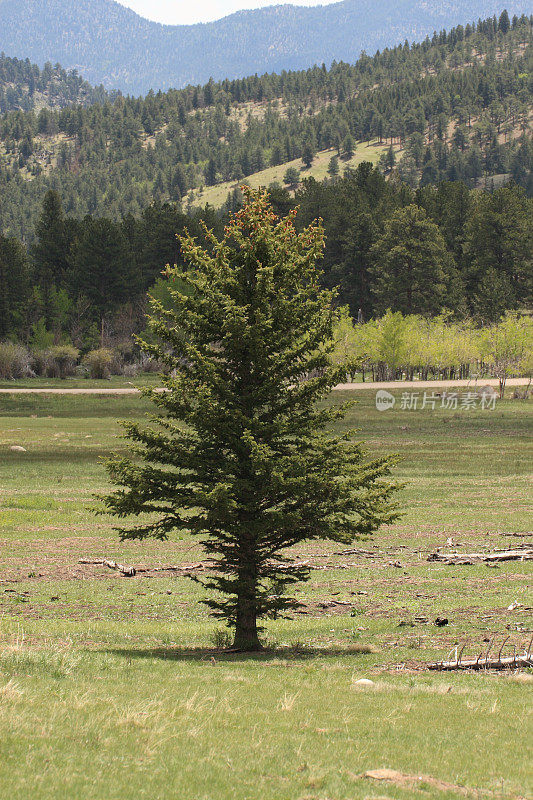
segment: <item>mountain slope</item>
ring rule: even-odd
[[[370,0],[346,0],[332,5],[312,8],[284,5],[237,13],[212,23],[183,26],[166,26],[146,20],[112,0],[0,0],[0,51],[39,63],[59,61],[64,67],[77,69],[91,83],[135,94],[204,82],[210,78],[241,77],[249,74],[305,68],[315,63],[329,64],[332,60],[355,61],[362,50],[372,51],[410,39],[420,39],[434,31],[501,11],[501,1],[495,0],[384,0],[378,4]],[[513,0],[507,4],[510,15],[529,12],[529,0]]]
[[[531,134],[533,55],[533,23],[527,16],[512,21],[503,13],[497,21],[490,19],[442,33],[419,44],[402,45],[351,64],[336,64],[329,71],[320,67],[290,74],[258,76],[149,95],[144,99],[119,96],[91,105],[27,113],[16,111],[0,116],[0,229],[23,238],[31,235],[44,193],[52,187],[62,194],[66,210],[72,215],[99,214],[115,218],[138,213],[152,201],[219,204],[247,177],[253,185],[284,181],[290,187],[307,177],[335,176],[362,159],[383,159],[383,169],[389,174],[395,169],[411,187],[452,179],[475,186],[479,180],[510,174],[533,195]],[[287,168],[297,171],[285,181]]]
[[[72,104],[90,105],[95,102],[102,102],[109,97],[107,92],[101,87],[94,88],[74,71],[65,71],[58,63],[54,66],[47,62],[42,70],[27,59],[23,60],[6,56],[0,53],[0,113],[19,110],[25,111],[62,108]]]

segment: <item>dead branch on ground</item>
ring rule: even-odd
[[[477,562],[494,563],[508,561],[526,561],[533,560],[533,548],[530,544],[512,549],[498,550],[486,553],[462,553],[458,552],[444,553],[437,551],[430,554],[426,560],[438,562],[450,565],[467,565]]]
[[[502,654],[508,641],[509,637],[504,640],[497,655],[489,655],[494,641],[494,636],[485,653],[481,652],[476,658],[462,659],[466,644],[459,651],[456,646],[454,658],[429,664],[428,669],[441,671],[464,670],[492,670],[515,669],[533,667],[533,656],[532,652],[533,642],[533,636],[523,653],[518,652],[513,644],[513,655],[503,656]]]

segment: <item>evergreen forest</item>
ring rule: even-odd
[[[512,17],[505,11],[494,17],[361,58],[355,63],[225,81],[133,98],[93,89],[76,74],[48,65],[41,71],[29,63],[3,57],[0,64],[0,252],[0,340],[15,340],[34,347],[73,346],[83,352],[108,343],[131,349],[131,334],[143,330],[148,292],[165,295],[164,266],[181,263],[176,235],[189,231],[205,244],[204,225],[220,236],[229,217],[242,203],[241,185],[262,170],[300,160],[300,167],[287,169],[284,181],[268,184],[269,197],[278,215],[297,207],[298,229],[321,217],[327,234],[322,280],[354,318],[366,321],[390,311],[426,317],[444,314],[482,324],[498,321],[506,311],[526,309],[531,304],[533,153],[531,135],[532,19]],[[200,190],[230,181],[231,189],[220,206],[197,203]],[[326,178],[316,179],[312,165],[322,151],[332,151]],[[364,148],[371,141],[381,150],[376,164],[364,159]],[[351,166],[350,157],[362,146],[362,164]]]

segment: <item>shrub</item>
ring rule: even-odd
[[[289,167],[286,171],[283,177],[284,183],[293,189],[297,186],[300,180],[300,172],[298,168],[294,167]]]
[[[147,373],[158,373],[163,372],[165,368],[162,362],[156,359],[152,358],[145,354],[142,354],[140,362],[140,371]]]
[[[6,380],[26,377],[32,374],[29,351],[23,346],[9,342],[0,343],[0,378]]]
[[[90,378],[109,378],[111,374],[111,369],[113,364],[114,356],[113,351],[107,348],[98,348],[87,353],[84,359],[84,364],[88,367]]]
[[[139,373],[140,369],[138,364],[125,364],[123,368],[122,373],[125,377],[136,377]]]
[[[80,352],[77,348],[67,345],[59,345],[51,348],[48,352],[48,356],[47,373],[48,377],[58,377],[62,379],[75,374],[76,363]]]
[[[46,376],[48,367],[49,359],[48,349],[32,349],[31,354],[31,367],[34,373],[39,377]]]
[[[32,332],[30,340],[30,345],[32,350],[45,351],[54,344],[54,336],[53,332],[47,330],[44,319],[40,318],[37,322],[32,325]]]
[[[109,368],[111,374],[116,375],[123,375],[125,363],[122,354],[119,349],[115,349],[111,351],[112,355],[112,360]]]
[[[126,364],[134,364],[138,359],[138,348],[133,341],[129,340],[119,342],[114,346],[115,360],[119,360],[121,368]]]

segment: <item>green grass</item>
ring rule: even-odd
[[[12,380],[0,380],[0,389],[24,388],[41,389],[45,388],[60,389],[87,389],[100,388],[105,389],[137,387],[147,385],[155,385],[160,383],[159,375],[152,373],[143,373],[133,378],[118,376],[112,376],[108,379],[100,379],[73,377],[63,379],[38,377]]]
[[[336,554],[340,547],[315,541],[297,550],[319,568],[297,592],[305,610],[291,621],[268,621],[265,634],[271,649],[259,656],[241,656],[214,649],[216,625],[199,602],[203,590],[179,573],[151,572],[127,580],[99,565],[79,565],[79,559],[108,557],[144,567],[196,563],[202,556],[192,540],[120,544],[113,531],[113,521],[93,514],[93,493],[107,488],[100,458],[123,446],[115,419],[142,417],[148,406],[139,396],[0,396],[0,797],[16,800],[112,800],[171,797],[189,800],[346,800],[370,798],[459,797],[458,791],[419,782],[417,788],[361,777],[364,771],[386,767],[476,789],[493,798],[528,797],[532,792],[530,707],[533,675],[443,674],[417,670],[416,666],[446,655],[460,641],[476,656],[493,634],[518,646],[530,638],[529,563],[511,562],[492,569],[482,565],[451,567],[427,561],[427,554],[450,538],[463,550],[506,546],[530,540],[530,495],[532,404],[506,399],[493,411],[375,411],[373,392],[361,392],[345,426],[357,426],[371,453],[396,452],[402,457],[395,475],[407,484],[401,496],[405,517],[360,546],[370,555]],[[354,682],[362,676],[374,680],[374,687],[358,688]],[[449,625],[439,629],[432,623],[437,615],[449,617]],[[11,444],[23,444],[26,454],[9,451]],[[514,612],[507,609],[514,600],[522,604]]]

